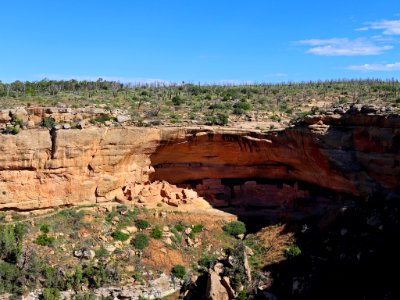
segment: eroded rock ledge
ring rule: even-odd
[[[282,193],[288,195],[299,190],[295,182],[310,184],[333,191],[364,197],[376,196],[397,197],[400,191],[400,115],[367,110],[353,109],[348,111],[333,111],[323,115],[309,116],[293,127],[277,132],[244,131],[236,129],[206,127],[198,128],[148,128],[128,127],[110,128],[60,129],[52,132],[46,129],[23,130],[17,135],[0,135],[0,209],[12,209],[27,210],[66,205],[90,204],[113,200],[117,197],[125,197],[124,201],[135,201],[136,194],[127,196],[127,187],[138,184],[143,185],[155,180],[165,180],[172,184],[182,184],[196,188],[205,195],[212,187],[206,185],[215,180],[226,181],[219,188],[230,187],[226,194],[239,193],[247,181],[253,182],[251,189],[256,191],[267,187],[257,187],[264,180],[279,180],[292,182],[293,191]],[[265,201],[255,195],[255,202]],[[221,194],[221,190],[214,192],[211,196]]]

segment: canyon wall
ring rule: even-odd
[[[194,184],[201,191],[209,179],[223,180],[240,179],[252,181],[263,180],[285,180],[309,183],[332,191],[363,197],[377,196],[386,197],[397,197],[400,191],[400,115],[370,112],[352,111],[305,117],[304,121],[282,131],[265,133],[237,129],[205,127],[201,128],[179,128],[95,127],[80,129],[34,129],[22,130],[18,135],[0,135],[0,209],[15,209],[26,210],[65,205],[91,204],[125,196],[127,187],[156,180],[164,180],[174,184]],[[236,193],[245,191],[238,187]]]

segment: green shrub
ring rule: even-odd
[[[313,106],[310,111],[310,113],[314,115],[315,114],[317,114],[315,113],[319,111],[319,107],[315,106]]]
[[[175,234],[170,238],[174,241],[180,243],[182,240],[182,234],[175,228],[171,228],[170,232],[171,230],[171,233]]]
[[[107,115],[102,115],[100,116],[99,116],[89,120],[89,122],[93,124],[100,123],[105,123],[106,121],[110,121],[114,119],[111,116]]]
[[[7,126],[4,132],[4,133],[8,134],[12,134],[15,135],[19,133],[20,132],[20,128],[16,126]]]
[[[95,300],[97,299],[95,294],[93,292],[89,292],[87,293],[77,294],[71,299],[76,300]],[[108,299],[106,296],[104,299]]]
[[[57,300],[61,298],[59,289],[55,288],[44,288],[41,295],[40,295],[39,299],[46,300]]]
[[[49,230],[49,225],[47,224],[42,224],[40,227],[40,231],[44,233],[45,234],[49,233],[50,229]]]
[[[273,115],[272,117],[271,115],[271,120],[275,122],[281,122],[281,117],[277,116],[278,115]]]
[[[217,255],[203,253],[200,258],[198,262],[200,266],[207,269],[210,268],[214,267],[217,261]]]
[[[10,263],[16,263],[18,259],[22,253],[22,246],[23,238],[26,232],[26,227],[21,223],[19,223],[14,225],[10,225],[0,226],[0,259]]]
[[[194,233],[198,233],[203,231],[204,226],[202,224],[198,224],[192,227],[192,232]]]
[[[174,96],[172,99],[172,101],[175,106],[179,106],[185,102],[184,99],[178,96]]]
[[[192,230],[188,235],[189,238],[193,240],[195,238],[195,234]]]
[[[217,115],[215,116],[211,116],[207,118],[208,123],[210,123],[210,125],[224,125],[228,124],[228,116],[225,114],[221,113],[217,113]]]
[[[45,233],[40,235],[39,235],[34,242],[39,245],[44,246],[48,246],[53,243],[55,239],[54,237],[50,237]]]
[[[0,295],[4,292],[15,293],[21,293],[22,289],[20,285],[18,283],[18,279],[19,281],[22,275],[22,274],[19,268],[18,268],[13,264],[8,263],[0,260]]]
[[[102,258],[106,258],[108,255],[108,251],[103,247],[102,247],[96,251],[95,254],[96,257],[101,259]]]
[[[236,102],[233,106],[234,110],[233,111],[234,114],[239,115],[243,114],[247,111],[251,110],[251,104],[244,100],[245,101],[241,100],[243,101]]]
[[[153,228],[150,235],[151,235],[151,237],[158,240],[162,238],[163,234],[162,230],[158,227],[160,226],[157,226]]]
[[[112,232],[111,236],[112,236],[114,240],[119,241],[125,241],[129,239],[129,234],[124,233],[118,230],[117,230],[113,232]]]
[[[179,232],[182,232],[185,228],[183,224],[182,223],[178,223],[175,225],[175,229]]]
[[[112,275],[112,273],[116,273],[118,271],[116,270],[107,270],[104,265],[100,264],[95,266],[90,264],[84,267],[82,275],[83,276],[82,278],[89,283],[89,288],[97,288],[101,287],[104,283],[109,282],[110,282],[111,278],[117,276],[118,278],[118,274]]]
[[[148,221],[141,219],[139,219],[135,221],[135,225],[140,229],[143,230],[149,227],[150,226],[148,222]]]
[[[42,126],[47,127],[45,128],[51,129],[55,124],[55,119],[51,117],[44,117],[42,121]]]
[[[246,232],[246,227],[244,223],[240,221],[233,221],[228,223],[223,226],[223,230],[227,233],[233,236],[236,236],[240,234],[245,234]]]
[[[292,244],[288,249],[286,249],[284,254],[286,258],[291,259],[300,255],[301,254],[301,250],[296,244]]]
[[[184,266],[180,265],[175,265],[172,269],[172,274],[176,277],[182,279],[183,279],[186,274],[186,270]]]
[[[292,108],[288,108],[285,110],[286,114],[292,115],[291,114],[293,113],[293,109]]]
[[[247,292],[245,290],[241,290],[243,291],[240,291],[236,299],[239,300],[247,300],[248,296],[247,297]]]
[[[148,245],[149,241],[148,237],[144,234],[139,234],[133,239],[132,239],[131,243],[136,249],[141,250],[145,249]]]
[[[143,280],[143,276],[141,272],[135,271],[134,270],[134,274],[131,276],[133,277],[135,281],[140,282]]]

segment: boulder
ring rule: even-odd
[[[235,291],[230,284],[230,281],[229,277],[225,276],[223,276],[221,282],[223,286],[224,286],[228,293],[230,299],[236,299],[236,295],[237,296]]]
[[[139,229],[135,226],[129,226],[124,229],[130,234],[136,233],[138,230]]]
[[[122,123],[126,122],[130,120],[130,117],[126,115],[118,115],[117,117],[117,121],[118,123]]]
[[[18,119],[24,122],[28,121],[28,113],[25,108],[18,108],[14,110],[12,114],[14,116]]]
[[[245,251],[243,254],[243,266],[245,270],[246,275],[248,282],[251,282],[252,280],[250,265],[249,263],[248,256]]]
[[[113,245],[110,244],[103,247],[110,253],[114,252],[116,249],[117,248]]]
[[[207,284],[206,293],[206,298],[210,300],[229,300],[229,296],[227,291],[225,287],[221,284],[220,277],[216,272],[210,269],[209,271]]]
[[[0,123],[7,123],[11,121],[11,116],[10,118],[9,110],[1,110],[0,113]]]
[[[215,264],[213,268],[214,271],[219,275],[221,275],[223,273],[224,269],[224,265],[220,262],[219,262]]]
[[[363,107],[362,105],[361,112],[364,113],[375,113],[379,111],[379,107],[378,107],[374,105],[364,105]]]

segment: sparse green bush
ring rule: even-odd
[[[217,113],[217,115],[215,116],[211,116],[207,118],[208,123],[210,123],[210,125],[224,125],[228,124],[228,116],[226,114],[222,113]]]
[[[200,266],[206,269],[211,268],[217,263],[217,255],[211,254],[203,253],[198,261]]]
[[[102,247],[96,251],[95,254],[96,258],[100,258],[99,259],[108,257],[108,251],[103,247]]]
[[[140,229],[142,230],[146,229],[151,225],[148,222],[148,221],[141,219],[139,219],[135,221],[135,225]]]
[[[278,115],[273,115],[272,117],[271,115],[271,120],[275,122],[281,122],[281,117],[277,116]]]
[[[201,224],[196,224],[198,225],[194,225],[192,228],[192,232],[194,233],[198,233],[203,231],[204,226]]]
[[[48,246],[52,244],[55,240],[55,238],[53,237],[49,237],[46,233],[39,235],[34,242],[39,245],[44,246]]]
[[[61,298],[60,292],[58,288],[44,288],[41,295],[40,295],[39,299],[44,300],[57,300]]]
[[[291,114],[293,113],[293,109],[291,108],[289,108],[285,110],[286,114],[292,115]]]
[[[288,249],[286,249],[284,254],[286,258],[291,259],[300,255],[301,254],[301,250],[296,244],[292,244]]]
[[[0,294],[4,293],[5,292],[21,294],[23,291],[20,281],[22,274],[19,268],[18,268],[13,264],[6,262],[0,260]]]
[[[244,100],[240,100],[242,101],[236,102],[233,106],[234,110],[233,111],[234,114],[239,115],[243,114],[247,111],[251,110],[251,104]]]
[[[143,280],[143,276],[141,272],[135,271],[134,270],[134,274],[131,276],[133,277],[135,281],[140,282]]]
[[[179,96],[174,96],[172,99],[172,101],[175,106],[179,106],[185,102],[184,99]]]
[[[248,296],[247,297],[247,292],[244,290],[242,290],[242,292],[241,290],[236,298],[238,300],[247,300]]]
[[[319,109],[317,106],[313,106],[310,111],[312,115],[313,113],[313,115],[316,114],[317,111],[318,113]]]
[[[44,233],[45,234],[49,233],[50,229],[48,224],[42,224],[40,227],[40,231]]]
[[[10,126],[7,126],[4,132],[4,133],[8,134],[12,134],[15,135],[19,133],[20,131],[20,127],[16,126],[8,125]]]
[[[26,229],[24,225],[20,223],[13,225],[8,225],[0,226],[0,259],[10,263],[16,263],[19,257],[22,253],[22,246],[23,238],[26,232]]]
[[[179,232],[182,232],[185,228],[183,224],[182,223],[178,223],[175,225],[175,229]]]
[[[93,124],[100,123],[105,123],[106,121],[110,121],[114,119],[110,116],[106,114],[103,115],[99,116],[89,120],[89,122]]]
[[[180,265],[175,265],[172,269],[172,274],[176,277],[182,279],[183,279],[186,274],[186,270],[184,266]]]
[[[113,232],[112,232],[111,236],[112,236],[114,240],[119,241],[125,241],[129,239],[129,234],[124,233],[118,230],[117,230]]]
[[[145,249],[148,245],[149,241],[148,237],[144,234],[137,234],[135,238],[131,240],[131,243],[136,249],[141,250]]]
[[[159,226],[157,226],[153,228],[150,235],[151,235],[151,237],[158,240],[162,238],[163,234],[163,233]]]
[[[87,292],[89,293],[84,293],[78,294],[73,297],[73,300],[95,300],[97,299],[95,294],[91,292]],[[105,300],[109,298],[107,298],[107,297],[103,299]]]
[[[49,129],[51,129],[55,124],[55,119],[51,117],[44,117],[42,121],[42,124],[41,125]]]
[[[223,230],[228,234],[235,236],[239,235],[240,234],[245,234],[246,232],[246,227],[244,223],[240,221],[233,221],[228,223],[223,226]]]
[[[171,233],[175,234],[171,237],[173,241],[180,243],[182,240],[182,234],[175,228],[171,228]]]

